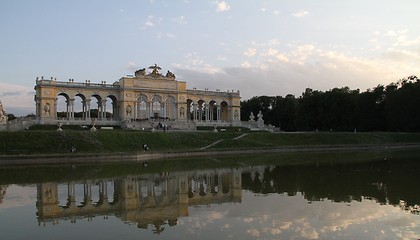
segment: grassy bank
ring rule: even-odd
[[[149,163],[148,168],[139,163],[81,164],[74,165],[66,164],[33,166],[10,166],[0,167],[0,185],[11,184],[29,184],[56,181],[56,182],[77,181],[96,178],[99,179],[130,175],[136,175],[154,173],[190,171],[204,169],[237,168],[247,168],[251,166],[302,166],[329,166],[373,162],[386,162],[387,164],[400,163],[400,161],[413,159],[420,154],[417,149],[416,151],[390,152],[352,152],[330,153],[291,153],[277,154],[247,155],[239,158],[235,156],[219,157],[190,158],[184,159],[161,160]]]
[[[209,131],[183,132],[154,132],[111,130],[100,130],[96,132],[67,130],[62,132],[54,131],[35,130],[33,131],[7,132],[0,132],[0,155],[68,154],[72,145],[77,148],[77,154],[88,153],[101,153],[134,152],[141,151],[141,147],[144,143],[148,143],[151,152],[176,151],[195,151],[219,141],[218,143],[211,146],[207,150],[260,148],[272,148],[286,146],[332,145],[361,144],[384,144],[407,143],[420,143],[420,133],[318,133],[281,133],[253,132],[244,134],[240,132],[220,132],[216,133]]]

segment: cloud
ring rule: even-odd
[[[161,18],[155,18],[154,16],[150,15],[149,15],[141,28],[143,30],[145,29],[154,27],[161,22],[162,22],[163,19]]]
[[[187,78],[193,77],[197,74],[201,74],[204,76],[212,75],[220,73],[223,71],[221,68],[213,66],[213,65],[206,63],[204,59],[199,56],[198,53],[195,52],[187,54],[184,58],[184,62],[182,63],[177,63],[173,64],[174,67],[180,70],[181,74],[177,74],[175,74],[181,78],[184,77],[182,73],[186,72],[188,77],[188,73],[193,73],[194,76],[191,76]]]
[[[207,88],[211,89],[218,88],[222,90],[232,89],[241,91],[242,99],[247,99],[253,96],[266,95],[274,96],[292,94],[298,97],[307,88],[325,91],[337,87],[343,87],[347,86],[351,89],[359,89],[363,91],[381,84],[386,85],[408,75],[418,75],[420,60],[419,53],[400,48],[388,49],[386,55],[380,54],[367,57],[358,57],[339,51],[333,51],[317,45],[308,43],[295,44],[297,43],[280,45],[280,41],[276,39],[262,42],[252,42],[250,47],[244,49],[242,54],[250,58],[239,63],[235,66],[217,67],[210,64],[196,54],[189,55],[187,63],[176,65],[178,76],[182,76],[187,83],[189,88]],[[405,41],[416,42],[408,37]]]
[[[272,47],[280,45],[280,40],[278,39],[272,39],[265,41],[261,42],[253,41],[251,42],[252,46],[257,47]]]
[[[34,88],[15,84],[4,83],[0,83],[0,99],[5,109],[6,113],[10,113],[19,116],[27,115],[27,114],[35,112],[35,106],[34,97],[35,93],[32,89]]]
[[[309,12],[305,10],[301,10],[303,11],[296,12],[291,15],[298,18],[306,17],[305,16],[309,14]]]
[[[153,22],[154,18],[153,16],[148,16],[146,21],[144,25],[147,27],[152,27],[156,24]]]
[[[216,11],[218,12],[222,12],[229,11],[231,7],[227,2],[223,1],[217,1],[215,2],[216,6]]]
[[[248,48],[244,53],[245,56],[251,57],[256,55],[257,49],[255,48]]]
[[[254,228],[250,229],[249,228],[246,232],[253,237],[260,237],[260,233],[258,229]]]
[[[156,36],[159,40],[160,39],[167,38],[172,39],[176,38],[176,35],[173,33],[169,33],[169,32],[167,33],[157,33]]]
[[[184,16],[180,16],[171,20],[179,24],[186,24],[188,23],[186,17]]]
[[[279,51],[273,48],[269,48],[268,50],[262,53],[261,52],[261,56],[275,56],[278,52]]]
[[[0,97],[11,96],[16,96],[21,95],[22,91],[12,91],[10,92],[0,92]]]
[[[6,194],[4,197],[2,205],[1,203],[1,208],[4,209],[9,209],[16,208],[33,204],[33,199],[37,198],[36,197],[36,189],[33,187],[26,187],[15,185],[9,185],[6,190]]]
[[[124,68],[132,72],[137,70],[138,68],[137,64],[133,62],[128,62],[126,67]]]

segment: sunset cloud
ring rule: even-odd
[[[229,11],[231,7],[226,1],[217,1],[215,2],[216,6],[216,11],[221,12]]]
[[[301,10],[303,11],[296,12],[292,14],[294,17],[300,18],[304,17],[309,14],[309,12],[305,10]]]

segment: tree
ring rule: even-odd
[[[420,80],[415,76],[410,76],[400,80],[396,83],[392,83],[386,86],[380,85],[361,93],[360,90],[350,90],[349,87],[338,88],[334,88],[325,92],[315,90],[307,88],[297,100],[293,95],[271,97],[267,96],[254,97],[246,101],[241,102],[242,112],[242,119],[246,121],[252,111],[255,116],[260,110],[264,115],[265,123],[277,126],[286,131],[306,131],[323,130],[352,131],[356,129],[362,131],[420,131]]]
[[[410,77],[402,79],[396,84],[390,84],[387,88],[385,102],[385,116],[387,120],[388,125],[388,129],[392,131],[420,131],[420,83],[419,79],[415,76],[410,76]]]
[[[280,127],[281,130],[286,131],[296,131],[296,122],[297,110],[298,102],[294,95],[289,94],[285,97],[284,98],[280,96],[275,97],[275,99],[273,105],[273,114],[272,119],[273,125]]]
[[[16,116],[13,114],[6,114],[8,118],[7,119],[8,121],[12,121],[12,120],[16,119]]]

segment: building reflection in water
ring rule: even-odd
[[[380,204],[397,206],[403,210],[415,214],[420,214],[419,207],[420,199],[417,191],[413,191],[420,180],[418,172],[419,162],[406,161],[386,161],[367,163],[359,163],[336,165],[331,164],[307,166],[267,166],[236,168],[229,168],[213,170],[202,170],[157,174],[147,174],[109,179],[92,180],[81,182],[71,182],[66,184],[50,183],[37,184],[37,213],[39,224],[54,223],[65,220],[75,223],[77,219],[87,219],[91,221],[93,217],[104,216],[102,217],[114,216],[127,223],[134,223],[140,228],[147,228],[151,226],[155,233],[161,233],[166,225],[171,226],[177,225],[179,217],[189,216],[188,210],[190,206],[195,206],[228,203],[235,202],[239,204],[242,200],[242,190],[249,191],[258,194],[285,194],[293,196],[300,192],[308,202],[328,200],[335,202],[348,202],[356,201],[360,202],[364,199],[374,200]]]
[[[37,215],[39,224],[45,224],[49,222],[56,225],[61,219],[75,223],[77,219],[85,219],[92,220],[93,217],[103,216],[105,219],[109,216],[116,216],[125,222],[134,223],[140,228],[147,229],[149,225],[153,225],[153,232],[158,233],[164,230],[164,225],[175,226],[179,217],[188,216],[188,206],[206,205],[233,202],[241,202],[242,194],[241,171],[237,169],[219,169],[188,172],[183,172],[129,176],[113,179],[92,180],[83,182],[67,182],[65,190],[62,185],[54,182],[37,184]],[[62,190],[66,191],[67,197],[65,203],[59,199]],[[82,197],[78,195],[76,189],[83,187]],[[91,192],[96,192],[98,196],[93,196]],[[107,193],[113,191],[112,197]],[[83,199],[77,202],[79,198]]]

